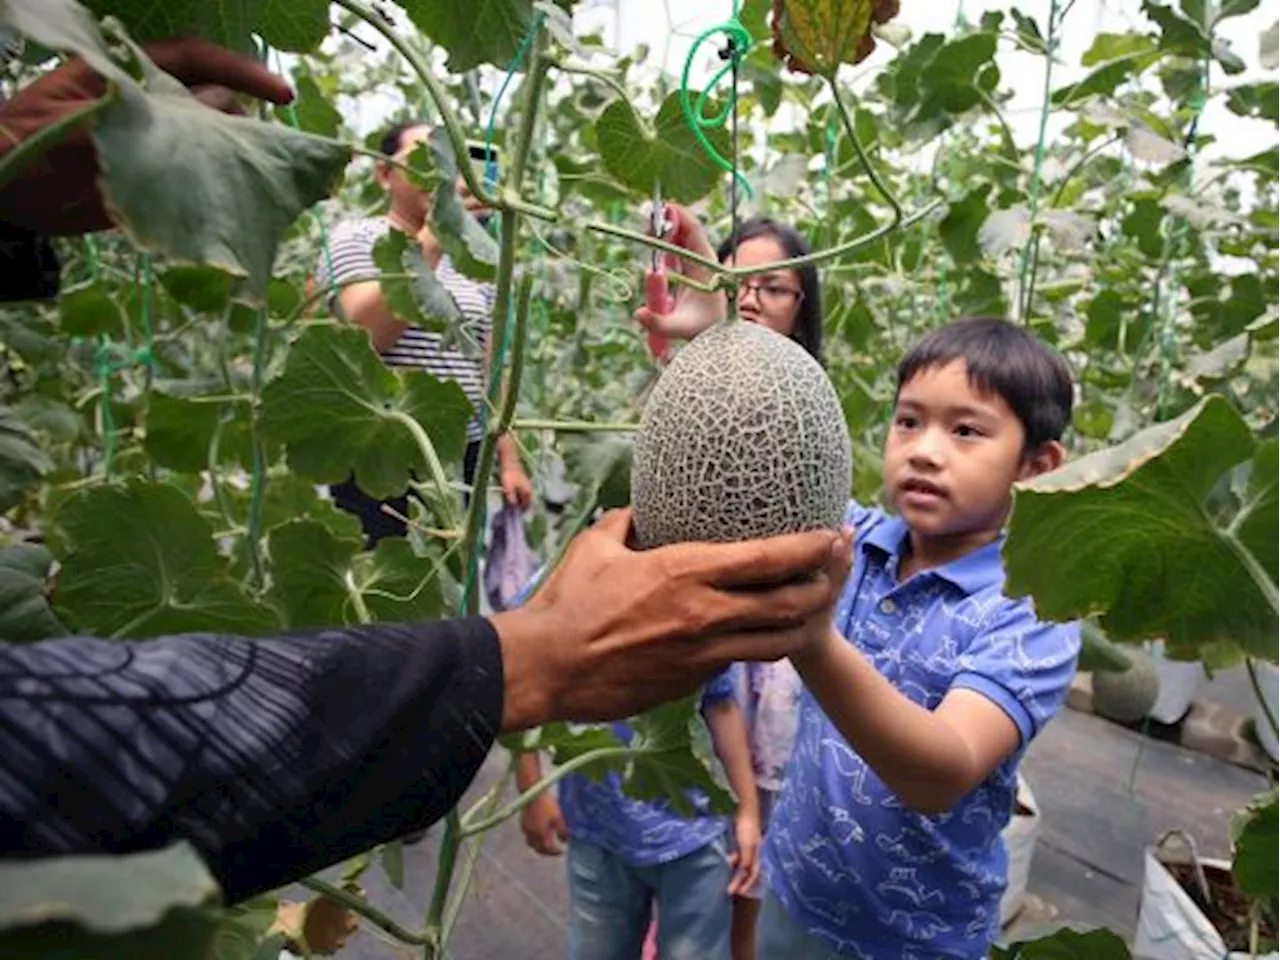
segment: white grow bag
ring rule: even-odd
[[[1028,783],[1019,772],[1017,780],[1017,804],[1031,811],[1029,815],[1014,814],[1001,834],[1006,847],[1008,865],[1006,889],[1000,902],[999,921],[1001,928],[1006,927],[1025,905],[1026,895],[1034,849],[1040,828],[1041,812]]]
[[[1173,831],[1161,837],[1157,844],[1144,852],[1144,879],[1133,955],[1140,960],[1250,960],[1249,951],[1228,951],[1223,939],[1161,860],[1161,854],[1170,839],[1180,839],[1191,848],[1191,855],[1199,865],[1229,870],[1231,863],[1220,859],[1198,857],[1191,839],[1180,831]],[[1257,954],[1257,960],[1280,960],[1280,953]]]

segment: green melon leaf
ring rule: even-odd
[[[601,114],[594,127],[603,166],[616,180],[639,196],[652,197],[655,181],[659,182],[663,196],[681,203],[693,203],[709,193],[720,181],[723,172],[708,157],[686,123],[677,91],[666,97],[658,111],[652,134],[644,130],[630,103],[614,100]],[[723,127],[706,131],[708,139],[723,157],[729,154],[728,138]],[[712,102],[706,112],[713,116],[719,108]],[[690,97],[696,102],[697,91],[690,91]]]
[[[996,35],[981,31],[949,41],[939,48],[920,73],[921,95],[920,114],[926,116],[939,111],[951,114],[961,113],[977,106],[982,100],[982,91],[986,87],[980,83],[979,74],[983,67],[992,62],[996,51]]]
[[[1260,118],[1268,120],[1274,124],[1280,122],[1280,84],[1274,82],[1256,83],[1234,88],[1228,93],[1227,108],[1239,116]]]
[[[1232,520],[1233,535],[1244,547],[1247,553],[1257,560],[1266,576],[1273,584],[1280,576],[1279,541],[1275,535],[1280,525],[1280,513],[1278,509],[1277,474],[1280,461],[1280,445],[1274,437],[1261,444],[1249,469],[1248,481],[1240,511]],[[1276,650],[1273,643],[1268,659],[1275,662]]]
[[[143,447],[157,465],[182,472],[196,473],[208,468],[212,442],[220,421],[224,420],[218,444],[219,463],[232,462],[247,465],[252,461],[251,425],[246,404],[229,405],[173,396],[153,390],[149,398]]]
[[[707,796],[709,813],[730,815],[736,808],[736,800],[717,780],[697,753],[699,740],[705,739],[705,724],[698,710],[696,696],[658,707],[630,721],[634,736],[629,746],[642,752],[624,761],[622,768],[622,786],[626,795],[643,800],[667,799],[677,814],[691,817],[695,812],[686,791],[698,790]]]
[[[373,620],[383,622],[423,621],[438,618],[445,609],[434,564],[428,559],[415,556],[409,543],[400,537],[381,540],[373,552],[362,552],[359,538],[341,538],[315,520],[298,520],[278,526],[269,533],[269,546],[274,572],[272,598],[285,612],[288,625],[295,628],[362,622],[361,605]]]
[[[343,123],[342,115],[321,92],[314,79],[308,75],[297,76],[294,83],[295,100],[285,107],[275,107],[275,114],[279,121],[309,133],[331,138],[338,137]]]
[[[1049,935],[1035,940],[1017,942],[1007,946],[995,946],[992,951],[992,960],[1131,960],[1131,954],[1123,939],[1109,930],[1099,929],[1079,932],[1064,927]]]
[[[6,511],[20,502],[29,488],[35,484],[44,473],[52,468],[52,464],[38,446],[26,424],[9,407],[0,407],[0,512]]]
[[[382,274],[405,273],[413,275],[411,280],[379,279],[380,285],[388,307],[398,320],[432,332],[445,333],[461,324],[465,319],[452,296],[425,261],[418,246],[410,241],[401,231],[392,229],[375,243],[373,253],[374,263]]]
[[[464,207],[456,186],[459,173],[456,159],[443,129],[437,129],[430,138],[430,149],[439,178],[432,210],[433,233],[456,269],[466,276],[477,280],[490,281],[495,278],[499,254],[497,242]]]
[[[858,51],[871,26],[872,0],[783,0],[780,21],[775,25],[787,50],[807,68],[820,76],[834,76],[840,65],[856,63]]]
[[[19,543],[0,550],[0,643],[26,643],[63,635],[67,632],[50,608],[47,593],[47,580],[54,559],[47,549],[37,544]]]
[[[184,842],[157,851],[119,856],[104,855],[55,857],[26,861],[0,861],[0,954],[32,960],[53,960],[64,957],[92,957],[105,960],[207,960],[223,913],[217,906],[220,889],[194,850]],[[242,952],[220,954],[229,958],[248,957]]]
[[[1005,553],[1009,596],[1033,596],[1039,616],[1060,622],[1099,613],[1099,624],[1110,637],[1123,642],[1164,636],[1174,658],[1194,659],[1203,646],[1226,640],[1257,656],[1274,657],[1276,629],[1276,445],[1263,446],[1246,502],[1234,518],[1223,524],[1215,522],[1206,506],[1211,491],[1229,471],[1255,457],[1255,443],[1247,425],[1223,398],[1212,395],[1178,418],[1149,428],[1120,445],[1083,458],[1017,487]]]
[[[195,310],[206,313],[218,313],[225,309],[229,303],[235,286],[235,279],[222,271],[211,267],[194,265],[177,265],[164,270],[160,275],[160,281],[169,294],[178,302]]]
[[[944,246],[957,264],[969,264],[981,259],[982,251],[978,241],[978,233],[990,213],[986,200],[991,187],[984,185],[971,190],[962,198],[951,203],[946,217],[939,223],[938,231]]]
[[[449,53],[446,68],[452,73],[462,73],[484,63],[506,69],[514,57],[533,20],[533,0],[401,0],[401,4],[416,27]]]
[[[1052,93],[1050,100],[1054,107],[1068,107],[1091,96],[1110,96],[1124,82],[1141,74],[1163,57],[1165,52],[1149,38],[1134,36],[1121,47],[1118,43],[1114,49],[1123,49],[1127,51],[1101,64],[1076,83],[1060,88]]]
[[[1146,53],[1153,49],[1153,41],[1148,35],[1136,33],[1113,33],[1103,32],[1097,34],[1088,50],[1081,56],[1081,65],[1086,66],[1093,66],[1134,54]]]
[[[132,480],[122,485],[102,486],[75,493],[60,509],[56,519],[66,535],[67,549],[57,580],[55,611],[77,630],[94,635],[134,639],[196,631],[217,631],[255,636],[279,627],[278,618],[267,608],[254,602],[228,574],[226,559],[216,552],[212,528],[182,491],[166,484]]]
[[[354,515],[335,506],[332,501],[321,496],[313,483],[294,474],[271,477],[266,484],[262,510],[262,528],[268,531],[281,524],[296,520],[309,519],[322,524],[337,538],[361,540],[363,535],[359,521]],[[247,526],[251,508],[252,488],[241,489],[231,485],[225,485],[224,492],[231,516],[223,519],[219,511],[211,515],[217,523],[231,522]]]
[[[1280,830],[1278,819],[1277,791],[1273,788],[1270,792],[1258,798],[1243,811],[1239,820],[1233,824],[1233,848],[1232,873],[1239,890],[1250,898],[1271,903],[1273,911],[1280,885],[1276,853]]]
[[[200,37],[247,54],[257,53],[252,34],[259,33],[272,47],[291,52],[313,52],[329,31],[328,0],[220,0],[216,4],[198,0],[169,0],[161,4],[148,0],[85,0],[85,5],[97,16],[112,15],[122,21],[132,37],[140,41],[182,36]]]
[[[354,471],[358,485],[372,496],[383,498],[398,495],[407,489],[412,472],[426,480],[426,468],[422,453],[401,416],[414,419],[425,429],[441,462],[459,462],[464,454],[466,426],[474,410],[457,382],[438,380],[423,372],[395,373],[384,366],[362,329],[347,327],[311,327],[292,344],[283,371],[263,390],[260,425],[267,439],[284,444],[290,468],[318,483],[340,483]]]
[[[59,322],[61,329],[70,336],[93,337],[102,334],[118,339],[124,336],[124,316],[116,300],[110,296],[99,281],[91,281],[63,290],[58,299]]]
[[[247,294],[265,302],[279,239],[300,213],[331,193],[351,155],[348,147],[279,125],[221,113],[203,106],[177,81],[145,62],[146,91],[132,84],[122,87],[115,102],[103,112],[92,133],[102,168],[103,191],[127,232],[141,246],[184,263],[208,265],[247,280]]]

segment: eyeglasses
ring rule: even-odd
[[[780,310],[791,306],[793,300],[797,303],[803,300],[803,291],[772,283],[753,283],[747,282],[740,285],[735,295],[740,299],[745,291],[750,291],[755,293],[760,303],[765,309]],[[735,296],[734,292],[728,290],[727,295],[731,298]]]

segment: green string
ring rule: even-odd
[[[140,253],[138,262],[141,268],[143,300],[141,314],[144,332],[144,344],[137,349],[114,343],[107,334],[99,334],[94,355],[95,372],[100,392],[99,406],[100,428],[102,435],[103,473],[108,479],[111,475],[116,448],[116,429],[112,407],[112,379],[115,373],[141,366],[146,368],[146,385],[149,390],[154,372],[154,345],[152,259],[150,253]],[[95,246],[86,242],[86,249],[90,251],[90,273],[96,278],[100,264]]]
[[[485,137],[486,183],[491,189],[496,177],[496,164],[493,158],[492,146],[498,108],[514,76],[541,28],[545,15],[538,12],[516,51],[491,106]],[[477,477],[470,496],[481,498],[478,507],[481,519],[479,536],[467,560],[468,566],[459,602],[459,615],[466,614],[466,600],[479,574],[481,547],[487,522],[487,490],[488,478]],[[499,344],[491,367],[493,371],[502,371],[513,333],[515,309],[515,285],[513,276],[507,302],[507,314],[503,339]],[[479,416],[482,438],[488,427],[489,410],[498,403],[502,378],[493,376],[487,386],[486,401],[481,408]],[[527,109],[535,109],[535,104],[530,104]]]
[[[686,58],[681,79],[680,96],[681,106],[687,125],[710,160],[722,170],[731,174],[750,200],[755,195],[749,183],[734,164],[721,155],[705,134],[703,130],[723,127],[736,110],[737,93],[736,86],[729,91],[728,99],[723,109],[713,117],[706,117],[705,109],[712,89],[728,74],[736,76],[742,60],[752,48],[753,38],[738,17],[738,0],[734,0],[732,14],[728,20],[705,30],[695,38]],[[725,34],[728,41],[727,61],[700,93],[696,101],[691,103],[689,81],[698,48],[716,34]]]

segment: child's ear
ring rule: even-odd
[[[1043,444],[1035,451],[1024,458],[1018,479],[1024,481],[1052,471],[1061,466],[1065,459],[1066,453],[1064,446],[1059,441],[1048,441]]]

